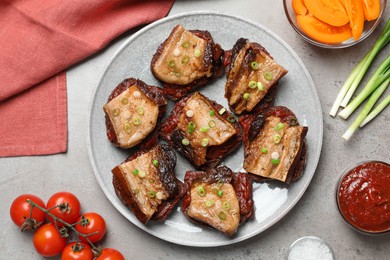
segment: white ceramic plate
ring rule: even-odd
[[[323,134],[323,124],[321,106],[314,84],[306,68],[300,59],[290,47],[276,35],[265,27],[240,18],[213,12],[192,12],[165,18],[147,26],[130,37],[113,57],[104,74],[95,92],[90,108],[90,116],[88,126],[88,147],[91,163],[97,179],[105,194],[112,203],[130,222],[149,233],[164,240],[183,245],[206,247],[226,245],[241,241],[260,233],[273,225],[289,212],[305,192],[315,172],[321,151]],[[254,184],[255,218],[239,227],[237,234],[230,239],[216,230],[193,225],[181,213],[180,205],[164,223],[150,223],[143,225],[118,199],[113,188],[111,169],[122,161],[128,156],[129,152],[115,147],[109,142],[106,136],[105,120],[102,108],[112,90],[124,79],[128,77],[139,78],[148,84],[159,85],[150,72],[150,61],[159,44],[167,38],[173,27],[178,24],[182,24],[185,28],[207,30],[212,34],[214,41],[227,50],[231,48],[239,37],[244,37],[262,44],[278,63],[282,64],[289,72],[279,83],[276,104],[287,106],[296,114],[301,124],[307,125],[309,129],[307,137],[308,150],[307,163],[304,175],[299,181],[288,186],[274,182],[267,184]],[[227,107],[227,103],[224,96],[225,75],[216,81],[200,90],[203,94]],[[242,170],[243,152],[242,147],[231,156],[225,159],[223,163],[236,171]],[[185,171],[193,168],[184,158],[178,155],[176,173],[179,179],[183,180]],[[172,106],[172,101],[167,112]]]

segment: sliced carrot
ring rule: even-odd
[[[350,25],[354,39],[355,40],[359,39],[362,34],[364,26],[364,15],[361,0],[345,0],[345,5],[350,22]]]
[[[367,21],[371,21],[376,19],[379,17],[380,13],[381,5],[380,0],[361,0],[361,1],[363,8],[365,18]]]
[[[352,37],[352,33],[349,24],[341,26],[332,26],[310,15],[297,15],[297,20],[298,24],[302,30],[306,34],[313,39],[323,43],[339,43],[344,41]]]
[[[324,22],[334,26],[341,26],[346,24],[350,21],[344,7],[339,0],[303,0],[306,7],[315,17]]]
[[[303,15],[307,14],[308,11],[305,5],[304,4],[303,0],[292,0],[292,6],[294,11],[296,15]]]

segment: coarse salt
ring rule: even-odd
[[[315,237],[306,237],[299,239],[293,243],[290,249],[288,256],[288,260],[310,260],[314,259],[319,260],[334,260],[333,254],[329,246],[324,242],[320,239]]]

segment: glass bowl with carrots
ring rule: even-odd
[[[372,33],[379,23],[386,6],[387,0],[283,0],[284,8],[288,21],[296,32],[305,40],[314,45],[321,47],[334,49],[339,48],[345,48],[356,44],[362,41]]]

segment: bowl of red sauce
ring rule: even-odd
[[[336,196],[338,208],[343,218],[352,228],[365,234],[382,234],[390,231],[390,164],[379,161],[367,161],[359,164],[347,170],[340,178],[337,188]]]

